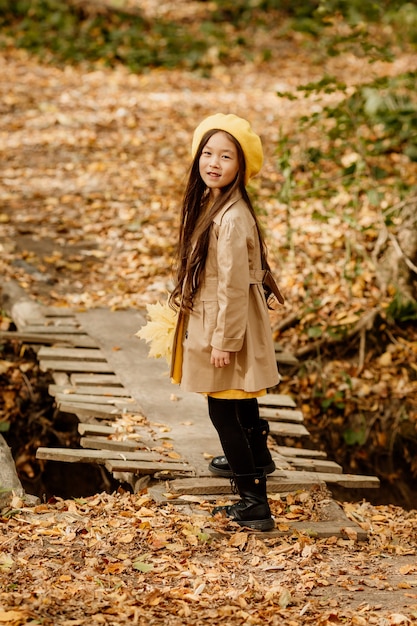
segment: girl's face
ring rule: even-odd
[[[199,161],[199,172],[201,177],[206,185],[210,190],[211,195],[215,198],[220,194],[222,189],[231,183],[235,178],[239,169],[238,155],[236,146],[224,131],[219,131],[210,137],[203,149]]]

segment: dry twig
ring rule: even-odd
[[[380,307],[375,307],[360,318],[356,324],[341,338],[334,338],[327,335],[316,341],[303,347],[296,351],[295,356],[298,358],[304,357],[309,354],[316,352],[324,347],[333,346],[351,339],[359,333],[369,331],[373,326],[375,319],[380,312]],[[361,355],[359,363],[361,363]]]

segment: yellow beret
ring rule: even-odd
[[[192,144],[192,157],[194,158],[201,141],[206,132],[213,130],[220,130],[225,131],[231,135],[239,142],[244,154],[246,167],[245,184],[260,171],[263,161],[263,151],[260,138],[252,129],[248,121],[233,114],[225,114],[219,113],[208,117],[201,122],[194,132]]]

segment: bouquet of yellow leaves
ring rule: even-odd
[[[172,347],[177,320],[178,313],[171,308],[167,302],[164,303],[159,302],[147,305],[147,310],[148,322],[134,335],[144,340],[150,345],[149,353],[148,357],[161,358],[165,358],[169,366],[170,365],[172,354]]]

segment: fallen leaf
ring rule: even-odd
[[[133,564],[133,568],[143,573],[148,573],[153,570],[154,565],[138,560],[140,561],[135,561]]]
[[[8,611],[0,610],[0,622],[5,623],[12,622],[17,625],[26,622],[27,617],[27,613],[21,611],[11,610]]]
[[[130,543],[134,540],[135,536],[133,533],[127,533],[120,535],[117,540],[117,543],[121,543],[126,544]]]
[[[396,614],[391,614],[389,617],[390,621],[390,625],[395,626],[401,624],[406,624],[411,622],[411,620],[406,616],[402,614],[394,613]]]
[[[248,533],[244,532],[237,532],[232,535],[232,536],[229,541],[229,545],[235,547],[237,547],[241,549],[245,546],[248,540]]]
[[[168,452],[168,457],[174,459],[182,459],[182,457],[179,453],[175,452],[170,452],[169,454]]]
[[[392,363],[392,354],[389,352],[385,352],[378,358],[378,362],[381,367],[389,367]]]
[[[0,569],[3,570],[8,571],[12,569],[14,565],[14,560],[12,556],[11,555],[6,553],[2,553],[1,555],[0,553]]]

